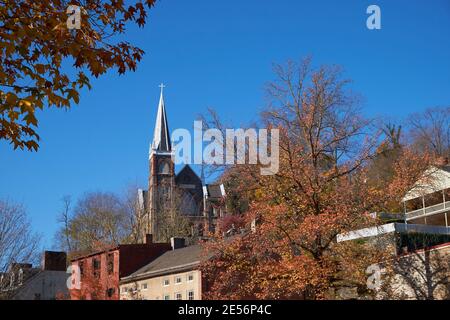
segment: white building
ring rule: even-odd
[[[405,218],[406,223],[443,226],[450,227],[450,166],[432,166],[423,174],[422,178],[417,181],[412,189],[407,193],[403,199]]]

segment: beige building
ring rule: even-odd
[[[65,299],[69,297],[69,292],[67,286],[67,282],[70,274],[66,272],[66,253],[62,252],[44,251],[42,258],[41,267],[34,267],[28,263],[12,263],[9,267],[6,273],[0,273],[0,300],[4,299],[13,300],[48,300]]]
[[[138,270],[129,276],[122,278],[120,282],[120,300],[201,300],[202,296],[202,279],[201,272],[198,268],[201,260],[201,254],[202,248],[198,245],[184,247],[182,242],[177,245],[173,245],[173,249],[165,253],[147,265]]]

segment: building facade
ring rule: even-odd
[[[201,300],[203,289],[202,274],[199,268],[202,249],[200,245],[195,245],[187,247],[179,246],[174,245],[172,250],[165,253],[147,265],[138,270],[129,276],[121,279],[120,290],[120,300]]]
[[[0,297],[5,299],[18,300],[47,300],[66,299],[70,296],[67,284],[70,275],[66,271],[66,253],[62,252],[44,251],[42,258],[41,267],[34,267],[30,264],[26,263],[12,263],[6,273],[0,275]]]
[[[127,276],[158,257],[171,248],[169,243],[154,243],[151,235],[147,235],[145,244],[131,244],[121,245],[98,252],[72,260],[72,269],[79,274],[79,287],[75,287],[70,290],[71,299],[76,300],[119,300],[119,279]]]

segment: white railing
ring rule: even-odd
[[[447,201],[439,204],[427,207],[412,211],[406,213],[406,219],[410,219],[422,216],[426,216],[440,213],[450,209],[450,201]]]
[[[416,224],[394,223],[384,225],[366,228],[345,233],[337,235],[336,242],[342,242],[365,238],[368,238],[396,232],[397,233],[405,233],[412,232],[426,234],[431,234],[450,235],[450,227],[440,226],[436,226]]]

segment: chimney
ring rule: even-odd
[[[171,244],[172,250],[180,249],[181,248],[185,247],[185,239],[183,238],[172,237],[170,240],[171,240]]]
[[[66,271],[66,261],[67,257],[65,252],[44,251],[42,258],[42,270],[49,271]]]
[[[145,244],[152,244],[153,242],[153,235],[151,234],[146,234],[145,240]]]

